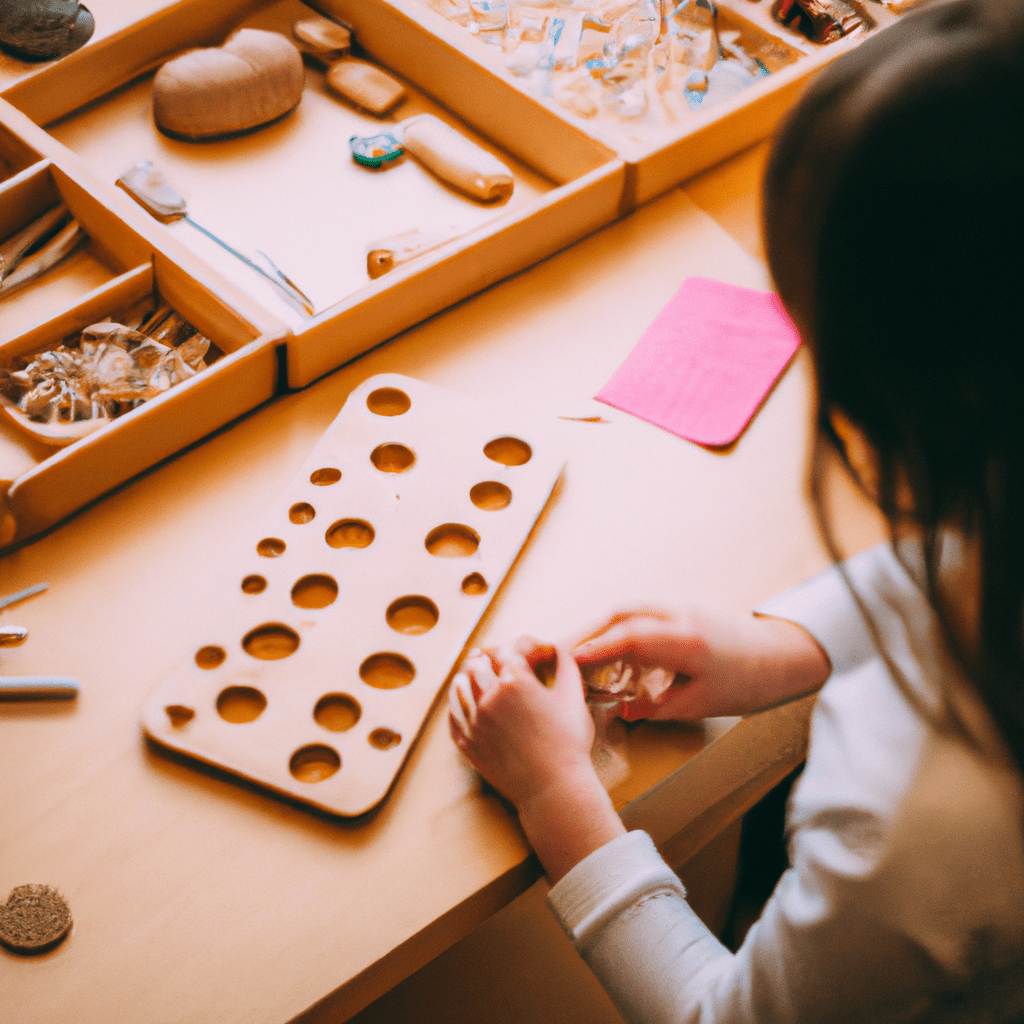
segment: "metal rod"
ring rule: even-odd
[[[47,589],[49,585],[48,583],[41,583],[29,587],[0,599],[0,610],[15,604]]]
[[[62,676],[0,676],[0,701],[9,700],[40,699],[72,699],[78,696],[80,685],[76,678]]]

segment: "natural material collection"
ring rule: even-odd
[[[493,46],[505,68],[538,95],[548,97],[575,115],[589,119],[602,114],[618,118],[674,122],[696,111],[723,101],[798,58],[800,52],[707,0],[581,0],[568,4],[553,4],[538,0],[422,0],[428,6]],[[802,29],[811,38],[823,42],[871,25],[845,0],[772,0],[776,20]]]
[[[17,366],[0,370],[0,403],[41,440],[65,444],[138,406],[202,370],[210,342],[169,306],[163,305],[133,328],[120,323],[108,322],[93,324],[55,348],[20,358]]]

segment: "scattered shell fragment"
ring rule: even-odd
[[[72,916],[67,903],[57,890],[47,885],[28,884],[16,887],[9,894],[6,903],[0,905],[0,943],[15,952],[26,954],[40,953],[55,946],[66,937],[72,926]]]
[[[6,0],[0,6],[0,47],[18,58],[29,61],[44,61],[62,57],[78,49],[90,39],[96,26],[90,10],[75,0]]]
[[[352,31],[349,27],[322,16],[313,16],[296,20],[292,27],[293,34],[302,52],[315,58],[322,63],[328,65],[350,55]]]
[[[236,31],[221,47],[191,50],[166,63],[157,71],[153,84],[153,112],[157,126],[166,134],[188,140],[215,139],[247,132],[276,120],[294,109],[301,100],[304,82],[304,65],[298,48],[281,33],[246,28]]]
[[[115,183],[151,214],[163,223],[168,223],[182,219],[187,216],[187,204],[183,196],[170,186],[163,174],[149,160],[141,159],[117,179]]]
[[[463,193],[484,202],[503,202],[510,198],[514,189],[514,178],[510,169],[493,155],[432,114],[421,114],[402,122],[405,149],[438,177]]]
[[[353,158],[359,164],[375,169],[398,160],[404,153],[404,149],[395,137],[387,133],[382,133],[377,135],[367,137],[353,136],[349,139],[349,143]]]
[[[821,44],[831,43],[859,29],[872,28],[873,24],[845,0],[776,0],[773,10],[774,17],[782,23],[803,33],[813,42]]]
[[[360,108],[377,116],[384,116],[406,98],[406,91],[402,83],[371,63],[354,58],[345,58],[330,67],[326,77],[328,86],[336,93]]]
[[[429,231],[414,229],[396,234],[373,242],[368,246],[367,271],[371,279],[375,279],[421,255],[436,248],[457,237],[465,230],[453,225],[443,230]]]
[[[605,664],[588,666],[582,671],[588,700],[592,703],[619,703],[632,701],[644,696],[655,699],[667,690],[675,678],[674,673],[656,666],[639,666],[626,659],[621,659]]]

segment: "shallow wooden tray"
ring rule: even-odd
[[[619,213],[624,177],[623,164],[605,146],[500,82],[468,60],[450,53],[426,32],[415,50],[396,50],[388,44],[401,19],[385,7],[358,29],[357,40],[365,53],[405,80],[410,96],[391,118],[381,120],[363,114],[327,92],[322,71],[309,67],[303,100],[295,112],[274,125],[240,138],[214,143],[183,143],[163,136],[152,123],[149,73],[173,54],[191,46],[220,44],[235,27],[252,26],[290,33],[291,22],[313,12],[297,0],[267,3],[233,0],[183,0],[5,90],[4,98],[77,155],[106,188],[141,156],[152,160],[187,198],[193,218],[244,253],[263,250],[312,298],[318,314],[304,319],[247,267],[183,221],[160,228],[289,325],[288,384],[297,388],[439,310],[565,246],[614,219]],[[517,187],[507,205],[484,205],[456,194],[410,158],[377,173],[354,164],[348,149],[348,136],[374,134],[394,121],[424,111],[434,112],[496,154],[513,170]],[[405,230],[443,228],[453,223],[461,230],[452,241],[372,282],[366,271],[366,248],[374,241]],[[104,200],[128,220],[148,216],[111,187]],[[476,92],[484,82],[503,117],[481,117]]]
[[[508,69],[500,50],[433,10],[426,0],[309,0],[318,9],[363,31],[379,18],[402,28],[389,34],[379,58],[387,62],[396,51],[421,46],[425,33],[451,53],[468,58],[505,85],[528,97],[622,156],[627,168],[623,209],[635,207],[750,145],[769,136],[812,74],[842,53],[858,44],[867,33],[854,34],[829,45],[816,45],[796,31],[777,23],[770,13],[775,0],[715,0],[724,24],[773,37],[795,54],[796,62],[771,74],[726,102],[682,117],[675,123],[650,113],[639,119],[623,119],[602,113],[591,119],[581,118],[550,99],[535,97],[534,91]],[[869,0],[853,0],[870,18],[879,32],[898,18],[880,3]],[[501,117],[500,108],[490,99],[493,89],[477,95],[478,112],[477,124]]]
[[[253,326],[169,256],[155,249],[63,169],[48,160],[33,165],[0,186],[0,233],[4,238],[61,199],[89,235],[88,243],[22,291],[0,300],[0,321],[5,329],[0,345],[0,365],[8,366],[17,357],[52,348],[76,332],[153,294],[171,305],[212,341],[212,366],[64,448],[42,443],[16,424],[6,410],[0,416],[0,546],[36,534],[121,483],[270,398],[277,388],[277,343],[282,330],[272,325]]]
[[[360,383],[283,495],[258,519],[210,601],[218,612],[193,640],[186,662],[159,687],[144,710],[145,730],[156,741],[332,813],[351,817],[367,812],[384,798],[408,756],[428,712],[484,612],[528,538],[562,470],[563,460],[537,427],[446,390],[395,374],[382,374]]]

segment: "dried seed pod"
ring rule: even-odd
[[[0,47],[16,57],[30,61],[44,61],[64,56],[83,46],[92,36],[95,26],[91,12],[75,0],[1,0],[0,5]]]
[[[67,903],[57,890],[47,885],[30,884],[18,886],[11,891],[5,904],[0,904],[0,943],[18,953],[40,953],[56,945],[65,938],[72,926],[72,916]]]
[[[280,33],[251,29],[241,29],[233,34],[222,47],[192,50],[166,63],[158,70],[153,83],[153,107],[155,123],[165,134],[190,140],[222,138],[246,132],[276,120],[294,109],[301,99],[304,82],[304,68],[301,55],[293,43]]]
[[[406,98],[406,90],[400,82],[371,63],[353,58],[347,58],[331,66],[327,74],[327,84],[336,93],[362,109],[377,116],[384,116]]]
[[[513,194],[514,178],[510,169],[493,155],[432,114],[420,114],[402,123],[405,149],[438,177],[463,193],[485,202],[505,201]]]
[[[351,29],[328,18],[320,16],[314,16],[294,21],[292,28],[293,34],[302,52],[315,58],[323,64],[329,65],[349,55],[351,48]]]

